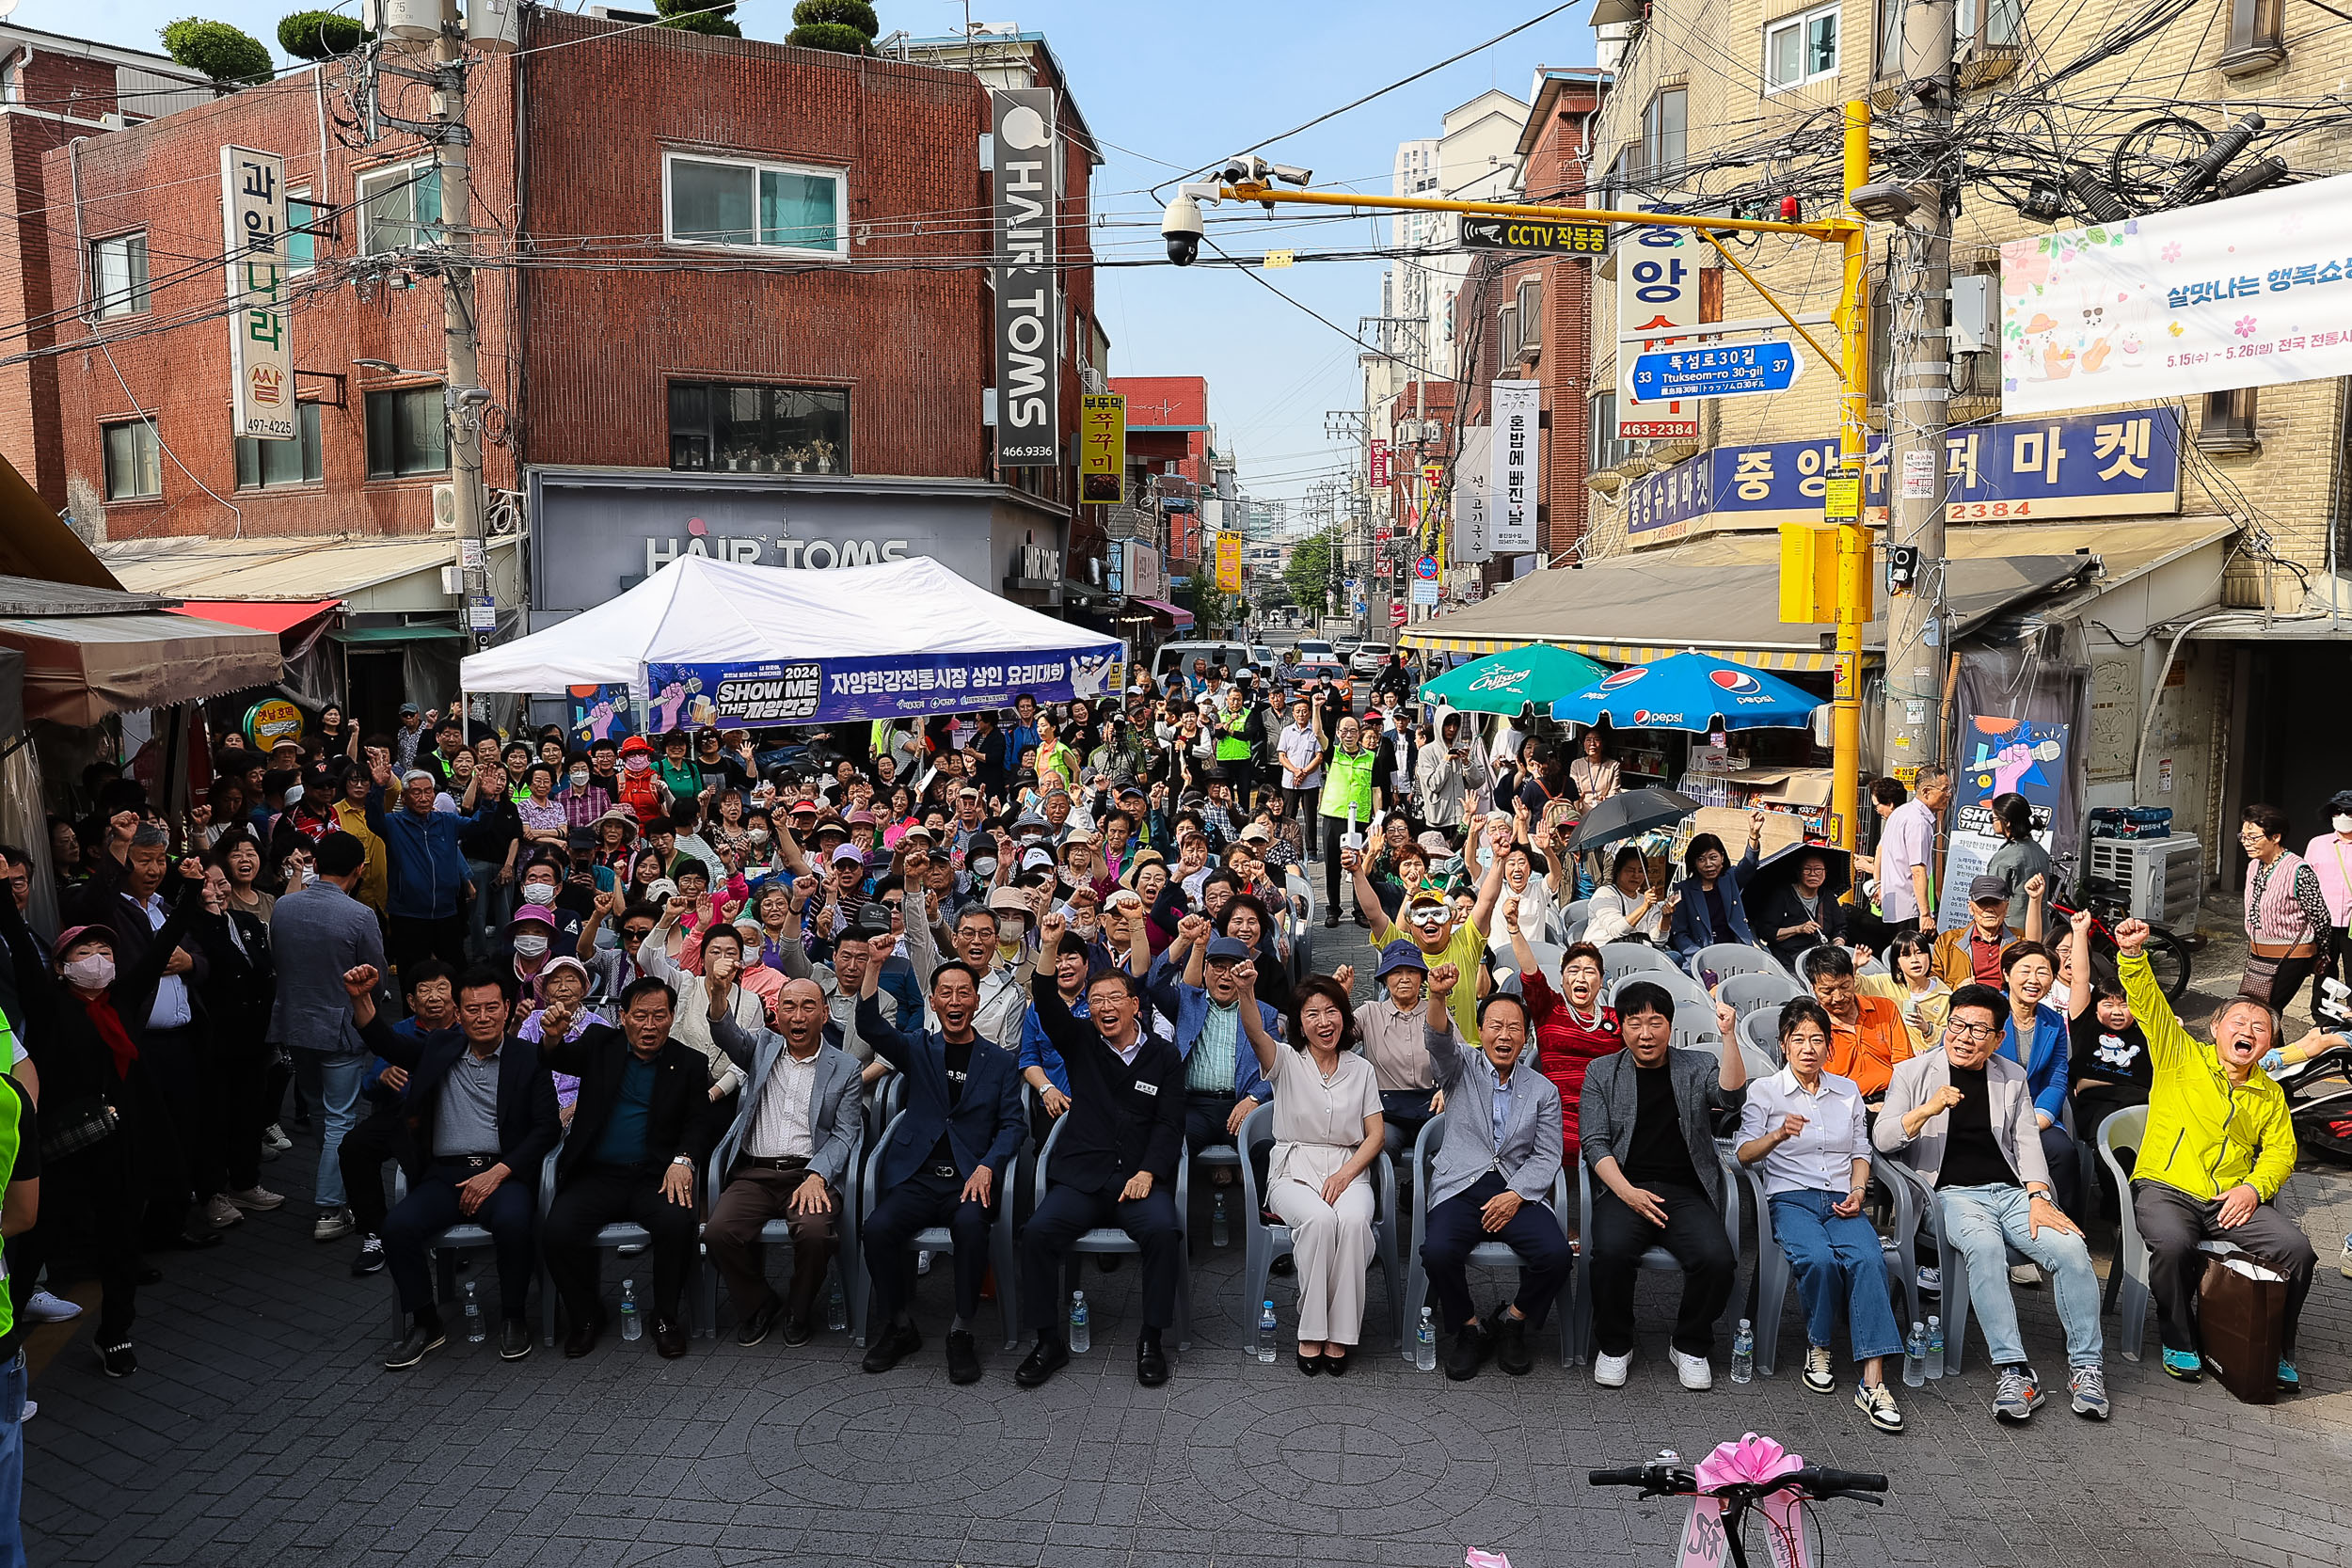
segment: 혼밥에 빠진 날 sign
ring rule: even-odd
[[[994,323],[997,384],[995,436],[997,462],[1005,467],[1058,467],[1060,463],[1056,202],[1059,182],[1055,95],[1050,88],[1016,88],[993,91],[993,196],[996,257]]]
[[[248,439],[296,440],[298,436],[283,262],[287,211],[282,158],[276,154],[224,145],[221,153],[222,203],[232,375],[232,434]]]
[[[2338,176],[2161,214],[2010,242],[2002,245],[2002,412],[2012,415],[2184,397],[2212,391],[2352,374],[2352,176]]]

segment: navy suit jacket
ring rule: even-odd
[[[877,997],[862,997],[858,1003],[857,1029],[880,1054],[905,1076],[905,1111],[881,1154],[880,1180],[886,1189],[915,1174],[945,1135],[961,1177],[968,1180],[977,1165],[988,1165],[999,1187],[1023,1133],[1019,1074],[1014,1056],[982,1037],[976,1037],[960,1101],[951,1103],[944,1038],[937,1031],[903,1032],[883,1020]]]
[[[510,1034],[501,1048],[501,1067],[496,1115],[501,1159],[515,1178],[536,1189],[545,1157],[558,1147],[563,1132],[556,1091],[535,1044]],[[405,1120],[413,1134],[399,1155],[411,1181],[421,1179],[432,1159],[435,1122],[447,1078],[468,1048],[462,1030],[442,1030],[424,1036],[394,1030],[378,1011],[360,1034],[372,1052],[409,1073]]]

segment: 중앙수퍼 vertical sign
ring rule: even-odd
[[[1057,144],[1053,90],[1046,88],[1017,88],[993,91],[993,185],[996,255],[994,326],[997,378],[996,455],[1000,467],[1057,467],[1059,463],[1057,236]]]
[[[297,432],[282,249],[287,214],[282,156],[234,147],[221,149],[224,250],[230,311],[233,435],[250,438],[293,441]]]
[[[1494,382],[1490,398],[1492,430],[1490,513],[1494,553],[1506,555],[1536,549],[1534,478],[1540,417],[1540,383],[1516,379]]]

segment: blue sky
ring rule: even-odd
[[[970,18],[1044,32],[1110,161],[1097,174],[1098,253],[1162,258],[1152,183],[1285,130],[1470,46],[1549,8],[1544,0],[1454,0],[1447,4],[1314,0],[1276,7],[1255,0],[1108,5],[1088,0],[971,0]],[[1377,311],[1380,261],[1367,259],[1246,275],[1230,269],[1111,268],[1098,273],[1098,312],[1113,341],[1113,374],[1204,374],[1210,382],[1212,418],[1240,459],[1244,486],[1259,496],[1297,498],[1340,463],[1340,450],[1323,436],[1324,411],[1355,405],[1361,396],[1353,343],[1262,286],[1261,278],[1353,333],[1358,317]],[[1437,134],[1440,114],[1492,86],[1525,97],[1535,66],[1590,64],[1589,8],[1581,4],[1500,44],[1265,151],[1271,158],[1313,168],[1317,186],[1386,192],[1396,142]],[[12,18],[23,24],[135,47],[156,48],[159,28],[190,13],[236,23],[274,48],[277,19],[320,0],[22,0]],[[1211,234],[1240,255],[1273,247],[1362,249],[1377,242],[1369,218],[1292,225],[1250,220]],[[876,0],[883,29],[940,36],[961,27],[964,0]],[[790,28],[788,0],[745,0],[736,15],[747,36],[778,40]]]

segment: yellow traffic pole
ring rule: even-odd
[[[1836,523],[1837,583],[1833,713],[1833,787],[1831,802],[1836,843],[1850,851],[1856,847],[1860,765],[1859,679],[1864,630],[1869,617],[1871,553],[1867,535],[1859,515]],[[1861,477],[1867,436],[1870,353],[1866,237],[1861,219],[1849,203],[1841,242],[1843,258],[1841,459],[1847,477]],[[1870,104],[1859,98],[1844,104],[1843,170],[1847,196],[1870,179]]]

